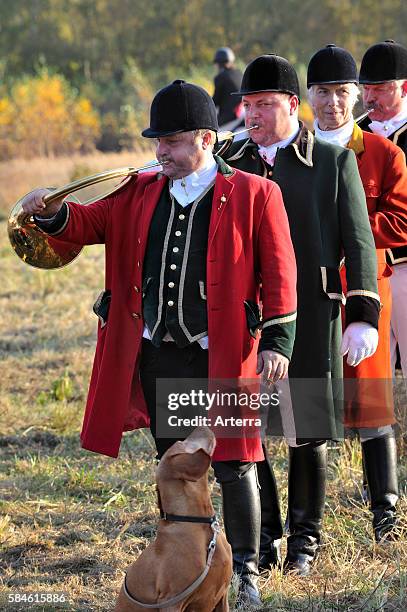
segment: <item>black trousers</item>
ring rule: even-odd
[[[180,437],[170,438],[157,436],[157,407],[156,384],[157,379],[186,379],[191,378],[208,379],[208,350],[202,349],[197,342],[191,344],[184,348],[178,348],[175,342],[162,342],[160,347],[154,347],[148,339],[142,339],[142,347],[140,369],[140,378],[150,418],[150,429],[156,445],[157,453],[157,460],[161,458],[168,448],[177,441],[185,438]],[[215,472],[216,477],[219,482],[228,482],[239,479],[249,470],[253,463],[233,460],[225,462],[213,462],[212,466]]]

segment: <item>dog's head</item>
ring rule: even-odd
[[[213,453],[216,445],[216,440],[212,431],[207,427],[197,427],[193,431],[184,441],[179,441],[173,444],[166,452],[163,456],[157,469],[157,478],[160,477],[192,481],[197,481],[208,471]]]

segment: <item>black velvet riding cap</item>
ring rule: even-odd
[[[300,97],[298,78],[294,68],[285,58],[272,54],[259,56],[246,66],[243,77],[240,91],[235,92],[231,95],[246,95],[263,92],[282,92],[295,95]]]
[[[373,45],[367,49],[362,59],[359,80],[360,84],[373,84],[396,80],[400,80],[407,79],[407,48],[393,40],[388,40]]]
[[[217,118],[216,108],[210,95],[201,87],[181,80],[175,80],[174,82],[158,91],[152,102],[150,112],[150,127],[142,131],[142,135],[147,138],[156,138],[170,135],[176,133],[190,131],[197,129],[209,129],[217,132],[219,128]]]
[[[357,68],[356,63],[352,55],[346,50],[333,44],[329,44],[319,50],[312,56],[308,66],[307,75],[307,87],[317,84],[354,83],[358,82]]]

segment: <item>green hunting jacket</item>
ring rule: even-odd
[[[353,151],[318,140],[308,129],[303,126],[294,142],[277,152],[273,169],[260,157],[257,145],[249,139],[232,144],[221,153],[229,165],[244,171],[267,177],[275,181],[281,189],[290,225],[291,235],[297,259],[297,278],[298,312],[294,350],[289,370],[290,379],[317,379],[318,410],[314,405],[306,409],[304,405],[304,388],[299,384],[292,391],[294,412],[301,413],[301,424],[296,416],[297,438],[323,438],[334,437],[341,419],[341,401],[335,402],[342,392],[332,381],[342,378],[342,358],[339,351],[341,339],[341,303],[346,303],[346,323],[365,321],[377,327],[380,304],[377,286],[377,268],[375,247],[368,216],[364,191]],[[344,256],[346,260],[347,296],[343,296],[339,270]]]

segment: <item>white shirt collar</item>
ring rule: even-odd
[[[369,129],[373,132],[382,136],[387,137],[391,135],[401,127],[407,122],[407,98],[403,98],[403,103],[401,111],[390,119],[385,121],[372,121],[369,125]]]
[[[354,127],[354,121],[353,116],[349,121],[342,126],[334,130],[322,130],[319,128],[317,120],[314,121],[315,136],[320,139],[324,140],[330,143],[346,147],[351,139],[353,133]]]
[[[180,205],[184,207],[196,200],[215,179],[217,173],[218,167],[211,150],[207,149],[205,152],[205,160],[203,165],[198,170],[183,178],[173,180],[170,188],[170,192]]]
[[[295,127],[292,132],[287,138],[283,140],[273,144],[266,147],[258,145],[259,155],[271,166],[273,166],[276,154],[278,149],[287,147],[294,139],[298,133],[300,126],[297,120]]]

